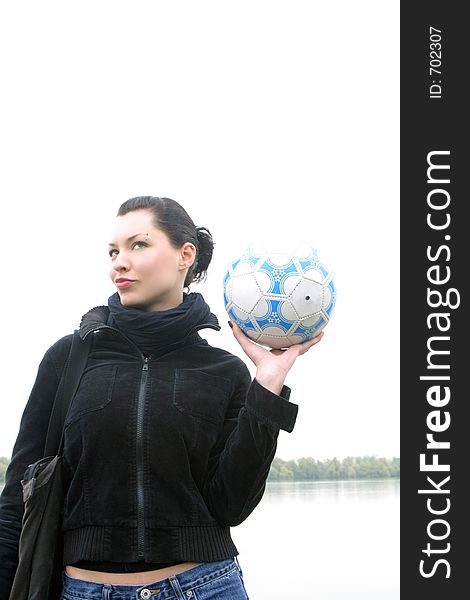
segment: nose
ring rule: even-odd
[[[129,270],[130,266],[130,264],[128,258],[125,253],[126,252],[119,252],[119,253],[114,260],[112,264],[112,267],[114,271],[121,272],[125,272]]]

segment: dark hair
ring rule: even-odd
[[[177,202],[169,198],[146,196],[138,196],[125,201],[118,210],[117,216],[123,216],[128,213],[139,210],[148,210],[152,212],[155,226],[167,235],[173,247],[180,248],[184,243],[189,242],[193,243],[197,249],[195,261],[188,270],[184,283],[184,287],[188,287],[193,282],[198,283],[206,278],[208,268],[212,258],[214,243],[210,231],[203,227],[197,227],[183,207]]]

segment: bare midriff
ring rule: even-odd
[[[71,566],[67,566],[65,570],[67,575],[72,578],[102,584],[131,585],[138,585],[151,583],[162,580],[197,566],[202,563],[190,562],[184,562],[179,564],[163,568],[150,571],[131,573],[113,573],[87,570]]]

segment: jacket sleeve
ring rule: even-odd
[[[23,514],[23,503],[21,481],[27,466],[43,457],[49,419],[63,366],[60,357],[63,353],[64,363],[69,351],[58,354],[59,347],[65,343],[65,337],[47,351],[39,366],[37,376],[21,419],[19,431],[13,450],[11,461],[6,472],[4,488],[0,496],[0,600],[8,600],[9,595],[18,563],[18,550]]]
[[[239,379],[226,414],[223,429],[210,457],[208,472],[204,487],[203,494],[209,510],[216,520],[222,525],[235,526],[244,521],[259,503],[265,491],[266,481],[277,446],[277,439],[280,429],[290,432],[293,430],[299,406],[289,402],[290,388],[284,385],[279,396],[266,389],[255,379],[251,380],[251,376],[246,365],[241,361],[243,365]]]

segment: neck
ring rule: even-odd
[[[180,305],[183,301],[183,291],[178,292],[164,298],[159,299],[151,304],[143,308],[148,312],[162,311],[169,310],[175,308]]]

